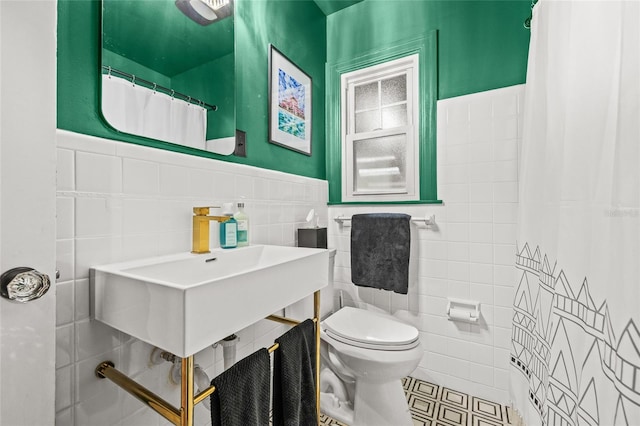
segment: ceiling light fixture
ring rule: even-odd
[[[231,15],[233,11],[231,0],[176,0],[175,3],[179,10],[192,20],[197,23],[204,26]]]

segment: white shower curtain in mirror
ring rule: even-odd
[[[132,83],[128,80],[105,74],[102,78],[102,111],[105,118],[111,126],[122,132],[174,143],[199,149],[205,149],[207,118],[206,109],[159,92]]]
[[[519,173],[520,198],[510,379],[512,401],[527,425],[640,425],[640,3],[636,1],[541,1],[535,7],[532,27],[525,100],[523,140]]]

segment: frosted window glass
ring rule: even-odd
[[[378,110],[371,111],[361,112],[355,114],[355,132],[358,133],[366,132],[381,128],[379,115]]]
[[[358,140],[353,141],[353,178],[355,192],[374,193],[402,193],[407,191],[406,174],[406,165],[407,147],[406,134]]]
[[[388,107],[382,109],[382,129],[388,129],[407,125],[407,104],[403,104],[399,105]]]
[[[388,105],[394,103],[405,101],[407,100],[406,75],[405,74],[381,81],[381,85],[382,105]]]
[[[360,110],[375,108],[378,108],[378,83],[376,82],[371,83],[357,86],[356,85],[354,94],[355,96],[355,109],[359,111]]]

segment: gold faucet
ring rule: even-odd
[[[220,208],[215,206],[209,207],[194,207],[193,210],[194,214],[193,219],[193,236],[192,253],[201,254],[210,252],[209,247],[209,239],[210,221],[214,220],[220,223],[224,222],[230,219],[230,216],[211,216],[209,213],[211,208]]]

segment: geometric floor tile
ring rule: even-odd
[[[411,389],[416,381],[418,380],[412,377],[404,377],[406,378],[402,379],[402,385],[404,390],[407,391],[411,390]]]
[[[502,409],[501,405],[496,403],[492,402],[476,397],[472,397],[472,411],[482,416],[501,422],[505,419],[503,419]]]
[[[471,421],[470,425],[473,426],[501,426],[505,423],[479,415],[475,413],[471,413]]]
[[[410,387],[404,389],[408,392],[424,397],[434,399],[438,399],[438,394],[440,387],[437,385],[426,382],[417,379],[413,379]]]
[[[409,408],[412,413],[416,412],[421,414],[430,418],[434,417],[437,401],[432,399],[426,398],[422,398],[418,395],[414,394],[407,394],[408,404]]]
[[[323,414],[321,414],[320,419],[320,425],[323,426],[348,426]]]
[[[468,403],[469,398],[467,394],[449,389],[443,386],[440,401],[442,402],[458,408],[465,409],[465,410],[469,408]]]
[[[438,403],[437,415],[436,420],[444,424],[456,426],[462,425],[466,426],[469,413],[466,409],[454,407],[443,403]]]
[[[409,377],[402,379],[402,383],[413,420],[414,426],[505,426],[510,424],[510,408],[484,399],[472,396],[441,386]],[[321,426],[348,426],[323,414],[321,418]]]

